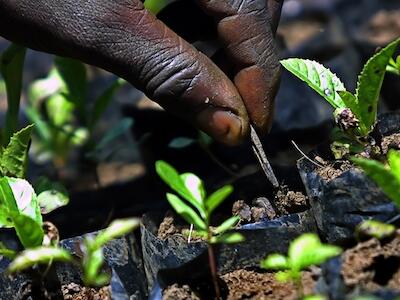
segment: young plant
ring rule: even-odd
[[[211,221],[212,215],[215,210],[233,191],[233,187],[229,185],[222,187],[207,197],[202,179],[191,173],[179,174],[172,166],[163,161],[156,161],[156,171],[166,184],[178,194],[167,193],[167,200],[176,212],[187,222],[194,225],[196,231],[196,235],[201,236],[206,240],[208,247],[209,263],[217,300],[221,298],[221,294],[219,289],[216,263],[212,244],[221,243],[236,243],[244,241],[242,234],[227,231],[234,227],[240,221],[238,216],[231,217],[215,228],[211,228]]]
[[[301,276],[301,272],[311,266],[321,264],[327,260],[340,254],[341,250],[339,247],[326,244],[322,244],[317,235],[312,233],[306,233],[292,241],[289,247],[288,256],[286,256],[279,254],[270,254],[265,260],[261,261],[261,267],[265,269],[280,271],[276,275],[276,279],[279,281],[292,281],[298,289],[299,297],[300,298],[304,297]]]
[[[398,208],[400,205],[400,152],[394,150],[390,150],[388,154],[387,160],[387,164],[382,163],[371,159],[357,158],[356,157],[352,158],[352,161],[363,169],[367,176],[371,178],[395,204]]]
[[[400,54],[396,59],[392,58],[390,59],[389,64],[387,67],[387,72],[400,76]]]
[[[386,69],[400,42],[400,38],[388,45],[368,60],[358,78],[356,93],[354,94],[346,90],[345,86],[336,75],[322,65],[314,61],[295,58],[286,59],[281,61],[281,64],[289,71],[306,83],[326,100],[335,110],[334,114],[335,120],[339,128],[342,132],[341,136],[338,136],[333,148],[334,152],[338,158],[345,154],[358,152],[362,151],[368,140],[369,135],[375,126],[377,118],[377,110],[379,97]]]
[[[375,238],[379,240],[382,240],[386,238],[393,237],[396,232],[396,228],[395,226],[391,224],[387,224],[379,221],[373,220],[367,220],[359,224],[356,228],[355,233],[357,240],[361,240],[364,237],[371,238]]]

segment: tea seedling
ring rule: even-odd
[[[340,254],[341,250],[339,247],[321,243],[317,235],[312,233],[308,233],[302,235],[296,239],[290,244],[288,252],[288,257],[280,254],[270,254],[265,260],[261,261],[261,267],[267,269],[280,271],[276,275],[276,279],[279,281],[292,281],[297,287],[299,292],[299,296],[303,298],[303,290],[301,278],[301,271],[311,266],[320,264],[331,258]]]
[[[400,76],[400,54],[396,59],[392,58],[390,59],[389,64],[387,67],[386,71],[394,74]]]
[[[306,83],[326,100],[335,110],[334,114],[336,123],[342,132],[341,136],[337,138],[334,151],[338,158],[350,152],[355,152],[362,151],[363,147],[366,143],[368,136],[374,128],[377,118],[377,110],[379,97],[386,69],[400,42],[399,38],[381,50],[371,58],[366,63],[358,78],[356,93],[354,94],[346,90],[345,86],[336,75],[322,65],[314,61],[295,58],[286,59],[281,61],[281,64],[289,71]]]
[[[391,224],[387,224],[379,221],[373,220],[366,220],[357,226],[355,231],[357,239],[359,240],[363,237],[367,237],[370,238],[372,237],[377,239],[380,240],[391,237],[395,234],[396,230],[395,226]]]
[[[239,217],[235,216],[228,219],[216,228],[211,227],[211,220],[212,214],[215,210],[233,191],[233,187],[229,185],[222,187],[207,197],[202,179],[191,173],[179,174],[172,166],[163,161],[157,161],[156,166],[156,170],[158,174],[178,195],[167,193],[167,200],[176,212],[187,222],[194,225],[196,230],[196,235],[203,237],[207,242],[210,268],[216,295],[219,300],[220,292],[218,284],[216,264],[212,244],[219,243],[237,243],[244,240],[243,236],[238,233],[226,232],[235,226],[239,221]],[[183,202],[180,197],[184,198]]]

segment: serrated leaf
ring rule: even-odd
[[[21,178],[25,177],[28,158],[28,151],[33,125],[29,125],[13,135],[8,145],[3,152],[0,164],[3,176],[4,175]]]
[[[0,72],[5,81],[7,96],[7,111],[5,123],[2,136],[2,145],[5,146],[9,143],[10,138],[17,129],[18,125],[18,119],[21,93],[22,89],[23,69],[24,62],[25,60],[26,48],[13,44],[0,56]]]
[[[373,181],[377,183],[378,185],[389,198],[400,208],[400,183],[395,175],[382,164],[376,161],[367,159],[357,158],[350,159],[356,164],[361,167],[368,177],[370,177]]]
[[[190,224],[194,224],[194,226],[198,229],[196,230],[201,230],[206,231],[207,227],[204,221],[200,218],[195,211],[181,200],[175,195],[173,194],[167,193],[167,197],[168,201],[175,211]]]
[[[215,234],[219,234],[223,233],[228,230],[232,229],[240,220],[240,217],[238,216],[235,216],[231,217],[226,220],[214,230]]]
[[[103,231],[98,234],[94,241],[95,247],[101,247],[112,240],[123,236],[129,233],[137,228],[140,224],[140,220],[136,218],[130,218],[128,219],[119,219],[115,220]]]
[[[290,268],[290,266],[287,258],[283,255],[277,253],[269,255],[266,259],[265,259],[261,261],[261,267],[265,269],[278,270],[286,270]]]
[[[368,60],[359,76],[356,93],[356,97],[359,103],[360,117],[360,127],[362,135],[367,135],[372,130],[374,125],[375,125],[377,113],[377,107],[381,89],[387,66],[390,60],[397,48],[400,42],[400,39],[397,39],[384,48]]]
[[[243,242],[245,239],[243,235],[239,233],[235,232],[231,232],[233,233],[225,233],[218,236],[215,236],[211,238],[211,243],[214,244],[234,244]]]
[[[344,85],[336,75],[319,63],[314,61],[302,59],[294,58],[281,60],[281,64],[289,71],[300,79],[305,82],[313,89],[319,94],[335,108],[344,108],[345,106],[343,101],[338,92],[346,90]]]
[[[7,270],[9,273],[13,273],[22,271],[34,266],[38,264],[48,264],[54,261],[65,262],[72,261],[72,256],[65,250],[60,248],[52,247],[40,247],[38,248],[26,250],[20,253],[13,261],[10,265]]]
[[[182,197],[196,208],[199,212],[203,212],[203,204],[198,202],[198,201],[191,193],[187,188],[178,172],[170,165],[164,161],[156,161],[156,172],[165,183]]]
[[[233,191],[233,187],[230,185],[226,185],[216,191],[210,195],[207,199],[205,204],[206,206],[206,210],[209,216]]]

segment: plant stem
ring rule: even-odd
[[[211,274],[214,287],[215,291],[216,299],[220,300],[221,298],[220,287],[219,289],[218,280],[217,269],[215,257],[212,245],[210,242],[211,238],[211,234],[209,231],[208,242],[208,246],[207,244],[208,250],[209,264],[210,266]]]

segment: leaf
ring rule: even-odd
[[[40,208],[42,214],[47,214],[53,211],[58,208],[65,206],[69,203],[69,196],[67,191],[63,185],[57,182],[51,182],[48,178],[44,177],[40,177],[34,186],[35,191],[38,193],[38,201]]]
[[[386,67],[397,48],[400,42],[400,38],[399,38],[388,45],[368,60],[359,76],[356,92],[356,97],[359,104],[360,116],[360,126],[361,132],[365,137],[372,129],[375,124],[377,115],[377,106],[382,85],[386,71]]]
[[[239,233],[235,232],[231,232],[233,233],[226,233],[218,236],[212,237],[211,241],[209,241],[213,244],[218,244],[216,243],[223,244],[234,244],[243,242],[245,239],[243,235]]]
[[[214,230],[215,234],[219,234],[223,233],[228,230],[232,229],[240,220],[240,217],[238,216],[233,216],[226,220],[219,226]]]
[[[356,164],[361,167],[368,177],[370,177],[383,191],[399,208],[400,206],[400,183],[395,175],[382,164],[376,161],[367,159],[357,158],[350,159]]]
[[[318,265],[324,262],[328,259],[338,255],[341,253],[341,249],[339,247],[323,244],[320,241],[317,235],[312,233],[308,233],[302,235],[296,239],[290,244],[289,251],[289,261],[291,268],[294,272],[300,271],[307,267],[314,265]]]
[[[204,221],[200,218],[195,211],[181,200],[175,195],[173,194],[167,193],[167,197],[168,201],[175,211],[190,224],[194,224],[197,229],[200,230],[206,231],[207,227]]]
[[[43,240],[44,234],[41,224],[29,217],[23,214],[19,214],[12,217],[15,229],[18,237],[25,249],[36,247],[41,245]]]
[[[83,281],[86,286],[103,286],[109,282],[110,276],[106,273],[100,273],[101,268],[104,262],[103,251],[101,247],[100,248],[92,247],[89,240],[85,240],[86,247],[88,251],[84,253],[83,261],[82,261],[84,273],[83,277]]]
[[[12,260],[16,257],[17,253],[16,251],[9,249],[1,242],[0,243],[0,256],[2,256],[7,257],[7,258]]]
[[[275,277],[278,282],[286,282],[293,279],[293,276],[291,272],[287,271],[280,271],[276,273]]]
[[[233,191],[233,187],[230,185],[226,185],[216,191],[210,195],[207,199],[205,204],[206,206],[206,210],[209,216]]]
[[[169,148],[178,149],[186,148],[187,147],[195,143],[196,142],[194,139],[185,137],[177,137],[170,141],[170,142],[168,145]]]
[[[391,172],[397,179],[397,180],[400,184],[400,151],[390,150],[388,156],[388,160]]]
[[[195,207],[201,212],[203,209],[202,203],[199,203],[196,198],[194,198],[190,191],[189,192],[178,172],[170,165],[164,161],[156,161],[156,171],[157,173],[165,183],[182,197]]]
[[[285,68],[307,84],[319,94],[335,108],[344,108],[345,106],[343,101],[338,92],[346,90],[343,84],[337,76],[328,69],[319,63],[314,61],[295,58],[289,58],[291,59],[282,60],[281,63]]]
[[[119,219],[115,220],[103,231],[98,234],[94,241],[94,245],[98,248],[103,246],[107,243],[114,239],[121,237],[131,232],[137,228],[140,224],[140,220],[136,218],[129,218],[127,219]]]
[[[351,93],[347,91],[339,91],[338,93],[342,99],[342,100],[345,104],[345,106],[351,110],[357,118],[358,119],[362,118],[361,117],[359,107],[358,99]]]
[[[180,175],[180,177],[184,184],[186,188],[190,193],[193,198],[198,202],[202,210],[203,210],[203,205],[204,199],[206,196],[206,194],[203,182],[199,177],[194,174],[190,173],[185,173]]]
[[[23,271],[34,266],[38,264],[49,264],[53,262],[53,261],[66,262],[72,261],[72,256],[65,250],[60,248],[54,247],[40,247],[33,249],[25,250],[18,255],[9,266],[7,270],[10,273],[14,273]]]
[[[261,267],[265,269],[280,270],[285,270],[290,269],[290,266],[287,258],[283,255],[277,253],[269,255],[266,259],[265,259],[261,261]]]
[[[31,107],[32,106],[37,110],[40,106],[42,101],[47,98],[59,92],[62,87],[63,87],[61,78],[59,76],[57,70],[53,68],[49,73],[47,78],[34,81],[33,83],[29,85],[28,92],[28,96]]]
[[[144,3],[145,8],[150,11],[155,15],[156,15],[167,6],[171,3],[172,3],[178,0],[146,0]]]
[[[396,227],[394,225],[390,224],[386,224],[378,221],[372,220],[368,220],[363,222],[356,227],[356,234],[358,237],[362,236],[373,237],[380,240],[386,238],[390,237],[394,235],[396,231]]]
[[[64,94],[56,94],[50,96],[45,103],[46,109],[50,124],[56,128],[61,127],[72,122],[74,118],[74,113],[75,105],[70,101],[68,99]]]
[[[112,100],[114,95],[118,89],[120,89],[125,83],[126,85],[126,81],[120,78],[118,78],[96,99],[92,110],[92,117],[90,118],[89,127],[92,130],[107,108]]]
[[[25,61],[26,48],[13,44],[0,56],[0,72],[5,82],[7,94],[7,111],[5,125],[2,136],[2,145],[5,146],[9,143],[10,138],[17,129],[18,125],[18,120],[20,101],[22,87],[23,71],[24,59]]]
[[[27,163],[28,161],[28,152],[29,144],[31,137],[31,133],[34,125],[29,125],[13,135],[11,138],[10,142],[3,152],[0,164],[3,175],[6,175],[14,177],[23,178],[25,177]]]

